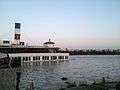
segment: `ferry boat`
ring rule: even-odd
[[[69,60],[69,53],[65,52],[66,51],[61,51],[60,48],[55,46],[55,43],[50,40],[42,44],[44,45],[40,46],[35,46],[25,45],[25,42],[21,42],[20,39],[20,31],[21,23],[15,23],[15,33],[14,37],[15,43],[11,43],[11,41],[7,40],[1,40],[0,43],[0,52],[3,53],[4,53],[8,54],[10,59],[14,61],[20,61],[20,63],[25,62],[31,62],[46,61],[60,61]]]

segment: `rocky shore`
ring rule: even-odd
[[[120,90],[120,84],[119,86],[120,82],[116,81],[117,82],[113,81],[115,82],[110,81],[106,81],[104,77],[103,77],[101,81],[94,81],[94,82],[90,84],[86,83],[81,83],[77,84],[74,82],[69,82],[69,80],[65,77],[61,78],[61,81],[62,79],[64,83],[68,85],[67,86],[66,88],[61,88],[58,90]]]

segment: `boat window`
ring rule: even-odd
[[[23,61],[28,61],[30,59],[27,57],[23,57]],[[19,60],[21,60],[21,57],[18,57]]]
[[[33,60],[36,60],[36,58],[37,57],[33,56]]]
[[[53,60],[57,59],[57,56],[51,56],[51,60]]]
[[[68,59],[68,56],[65,56],[65,59]]]
[[[39,59],[40,61],[40,57],[39,55]]]
[[[12,57],[12,60],[14,60],[14,57]]]
[[[53,60],[53,56],[51,56],[51,60]]]
[[[45,60],[45,58],[46,57],[42,56],[42,60]]]
[[[58,58],[60,59],[64,59],[64,56],[59,56]]]
[[[49,60],[49,56],[45,56],[45,59],[48,60]]]
[[[3,41],[4,44],[9,44],[11,42],[9,41]]]
[[[26,61],[28,61],[28,57],[26,57]]]
[[[25,61],[25,57],[23,57],[23,61]]]
[[[42,60],[49,60],[49,56],[42,56]]]
[[[39,56],[36,56],[36,60],[39,60]]]
[[[14,60],[17,60],[17,57],[15,57]]]

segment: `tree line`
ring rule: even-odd
[[[94,49],[86,50],[70,50],[66,49],[68,50],[63,51],[69,53],[71,55],[120,55],[120,49],[114,50],[106,49],[108,50],[103,49],[105,50],[92,50]]]

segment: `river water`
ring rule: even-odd
[[[26,87],[30,85],[31,82],[34,82],[35,90],[56,90],[62,87],[66,87],[65,83],[60,79],[63,77],[67,77],[68,79],[68,81],[73,82],[75,81],[76,83],[85,82],[91,83],[92,82],[96,80],[101,80],[103,76],[104,78],[105,76],[106,80],[113,81],[120,81],[120,56],[118,55],[84,55],[81,55],[77,56],[70,56],[70,61],[58,62],[50,62],[36,63],[32,63],[32,65],[28,63],[23,64],[23,65],[21,68],[13,69],[13,71],[21,71],[21,73],[20,86],[21,90],[25,90]],[[11,70],[10,74],[12,72]]]

